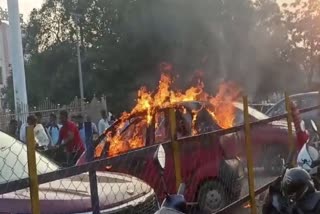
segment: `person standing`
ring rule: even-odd
[[[8,129],[8,134],[15,138],[17,138],[18,122],[17,120],[14,119],[10,120],[10,121]]]
[[[59,138],[59,134],[61,126],[57,123],[57,118],[55,114],[53,113],[51,113],[50,116],[49,120],[50,120],[47,126],[47,131],[49,135],[51,138],[51,145],[54,146],[58,143]]]
[[[63,140],[64,143],[67,160],[67,164],[69,165],[73,164],[84,151],[84,147],[82,142],[81,139],[79,131],[75,123],[69,121],[68,116],[68,112],[64,110],[62,110],[59,115],[61,124],[62,124],[62,128],[60,130],[59,139],[56,146],[60,146]]]
[[[35,116],[37,120],[38,125],[39,124],[42,124],[43,127],[47,126],[46,125],[43,121],[42,113],[41,112],[37,112],[36,111]]]
[[[79,133],[85,148],[86,148],[86,139],[85,122],[83,117],[80,113],[77,117]],[[86,121],[91,123],[91,127],[92,131],[93,140],[97,138],[98,131],[96,125],[92,122],[90,117],[87,114],[86,119]]]
[[[86,121],[91,123],[92,129],[93,134],[98,134],[98,129],[95,123],[93,122],[92,121],[91,117],[88,115],[86,115]]]
[[[108,118],[108,114],[107,114],[106,110],[101,110],[101,117],[102,117],[99,122],[98,125],[98,127],[99,135],[103,134],[103,133],[109,126]]]
[[[27,118],[27,122],[23,122],[20,127],[19,136],[19,138],[21,142],[26,143],[27,139],[26,138],[26,129],[29,123],[28,121],[35,119],[36,121],[36,118],[34,116],[30,115]]]
[[[23,123],[25,124],[21,125],[25,128],[21,128],[21,130],[20,135],[21,133],[24,138],[25,138],[23,142],[26,143],[27,143],[26,135],[27,131],[27,127],[32,127],[33,129],[35,128],[37,124],[37,120],[35,116],[33,115],[29,115],[27,118],[27,123]],[[37,141],[36,142],[36,146],[38,147],[39,145]]]
[[[47,147],[47,146],[51,145],[51,140],[47,131],[44,127],[42,119],[42,115],[41,112],[36,112],[35,114],[36,122],[36,126],[34,128],[35,139],[37,143],[39,146],[43,146]]]
[[[116,120],[114,115],[110,112],[109,113],[109,126],[111,126],[115,121]]]
[[[77,125],[80,135],[82,142],[85,148],[86,143],[85,128],[83,116],[80,114],[78,115],[77,116]]]

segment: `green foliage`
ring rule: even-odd
[[[289,5],[283,4],[286,24],[288,27],[288,33],[290,36],[290,41],[292,48],[292,58],[303,67],[303,69],[308,75],[308,85],[310,85],[312,76],[314,72],[320,72],[318,67],[319,63],[320,39],[320,28],[319,24],[320,16],[320,2],[311,0],[296,0]]]

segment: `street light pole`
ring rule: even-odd
[[[80,39],[78,25],[79,27],[79,20],[81,16],[82,15],[78,14],[73,13],[71,14],[77,26],[76,34],[77,40],[77,54],[78,66],[79,84],[80,89],[81,107],[81,112],[85,111],[84,110],[84,91],[83,82],[82,67],[81,56],[80,43],[81,43]]]
[[[79,81],[80,90],[81,104],[81,112],[83,112],[84,108],[83,104],[84,102],[84,93],[83,84],[82,67],[81,56],[80,45],[80,41],[78,33],[77,34],[77,51],[78,65]]]

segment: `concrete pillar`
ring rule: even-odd
[[[9,19],[10,51],[12,64],[14,92],[15,106],[15,112],[19,120],[25,121],[26,117],[28,113],[28,106],[26,86],[25,76],[24,61],[22,45],[22,40],[20,22],[19,7],[18,0],[7,0],[8,8]]]

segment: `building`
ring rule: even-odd
[[[12,74],[11,71],[11,65],[9,47],[9,38],[10,40],[9,33],[9,25],[7,21],[0,21],[0,92],[1,92],[2,89],[7,86],[7,81],[8,77]],[[0,97],[1,95],[0,104],[1,110],[3,109],[2,98],[3,95],[0,93]]]

